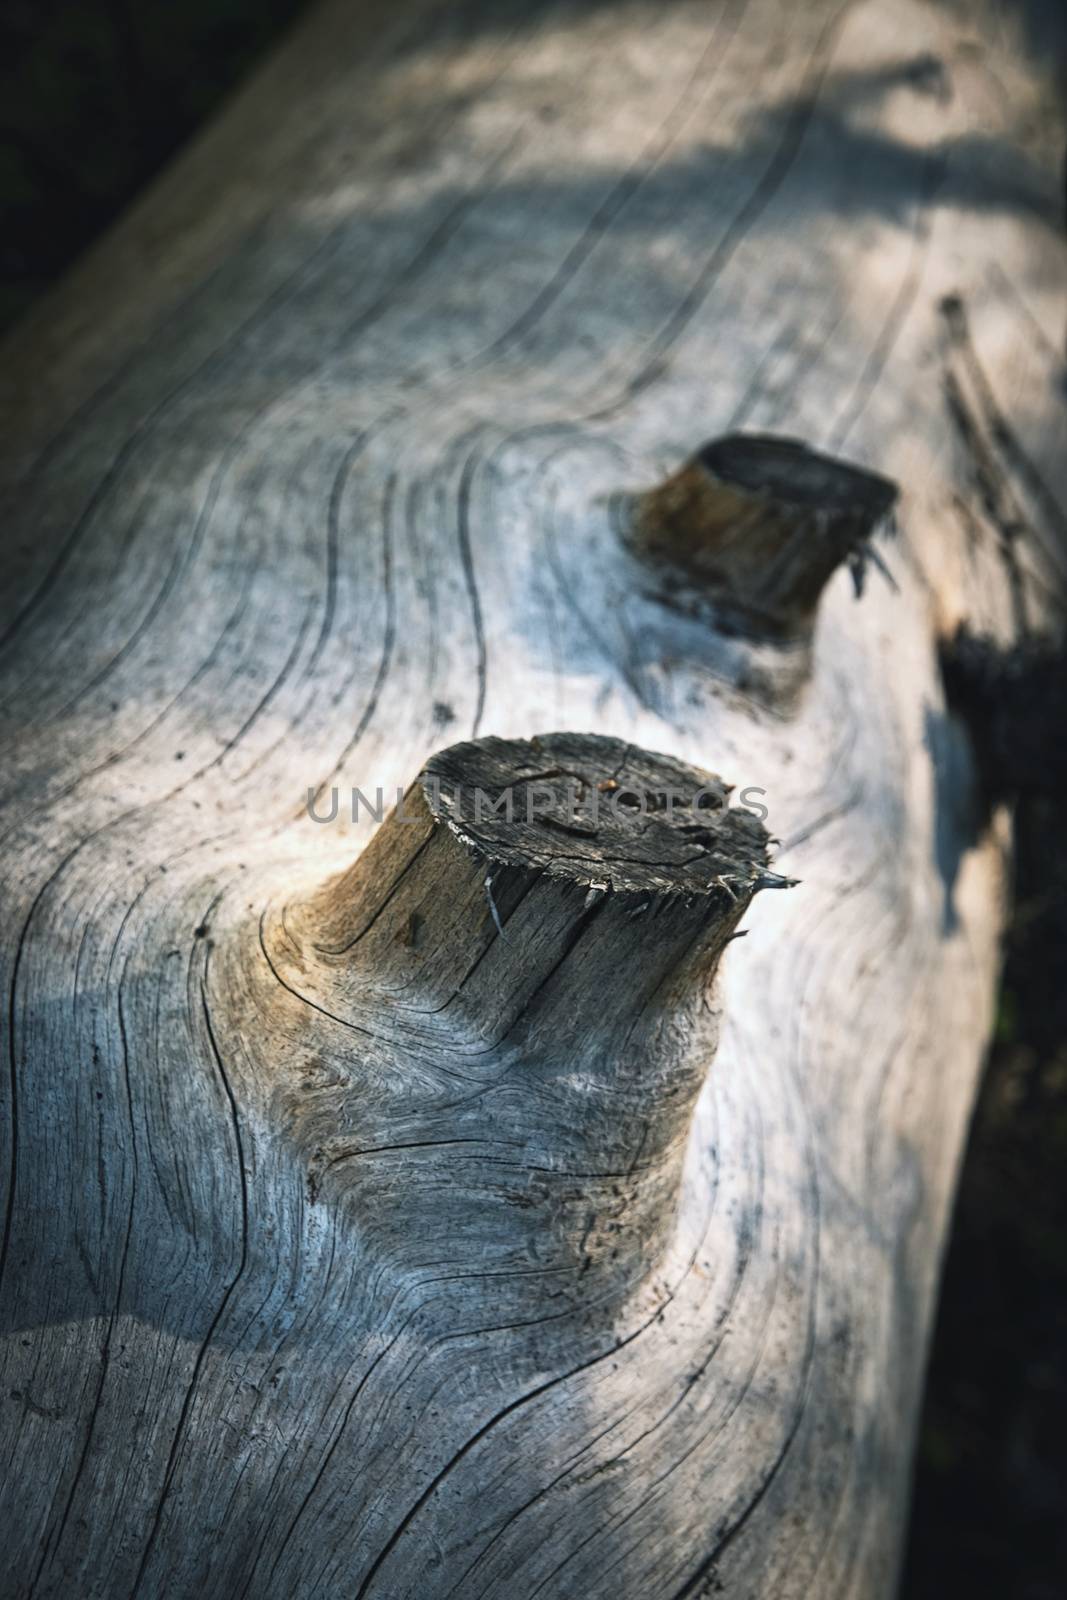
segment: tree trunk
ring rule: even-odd
[[[1007,645],[1052,616],[1062,576],[1058,183],[1038,70],[951,7],[729,0],[528,5],[407,0],[320,11],[7,349],[2,923],[7,1079],[2,1436],[8,1595],[250,1600],[890,1596],[900,1553],[923,1359],[952,1188],[991,1017],[1005,885],[1005,815],[978,792],[966,729],[945,702],[937,648],[962,623]],[[374,833],[378,791],[403,805]]]

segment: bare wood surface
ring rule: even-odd
[[[7,348],[2,653],[5,1048],[2,1447],[7,1595],[220,1597],[887,1596],[894,1587],[925,1341],[956,1166],[990,1020],[1004,884],[1003,819],[983,820],[965,733],[945,708],[936,642],[960,621],[1008,642],[1047,618],[1063,581],[1062,260],[1050,124],[1037,70],[981,17],[909,3],[405,4],[325,9]],[[569,1166],[589,1128],[565,1136],[535,1073],[580,1079],[594,1098],[630,965],[578,972],[552,1034],[506,1064],[436,1058],[368,1040],[368,1008],[395,1030],[405,1000],[380,975],[310,951],[307,917],[347,914],[339,873],[375,890],[348,792],[403,787],[446,745],[558,732],[602,736],[713,772],[763,806],[795,890],[759,896],[723,955],[702,1045],[669,995],[661,1025],[701,1066],[674,1121],[645,1084],[653,1152],[685,1133],[652,1223],[610,1185],[642,1171],[639,1073],[597,1167]],[[630,545],[627,510],[714,435],[781,431],[899,485],[899,537],[874,541],[897,584],[832,577],[799,664],[786,644],[726,635],[668,595]],[[436,950],[479,942],[517,976],[518,909],[474,876],[394,929],[394,964],[432,913]],[[489,1031],[504,988],[476,985],[461,1044]],[[634,1273],[600,1272],[629,1216]],[[457,970],[442,963],[435,1003],[447,1006]]]

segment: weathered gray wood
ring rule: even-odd
[[[959,1151],[990,1020],[1004,884],[1004,818],[981,827],[966,734],[944,706],[936,642],[959,622],[1008,641],[1048,616],[1063,577],[1062,261],[1051,125],[1037,71],[984,18],[893,0],[864,5],[747,0],[522,5],[404,3],[324,10],[6,349],[4,579],[0,633],[7,1181],[2,1273],[5,1595],[427,1598],[887,1596],[894,1586],[925,1340]],[[443,962],[437,1018],[404,1018],[398,961],[366,971],[307,943],[316,915],[349,916],[338,873],[375,892],[347,794],[408,786],[432,753],[475,737],[598,734],[721,774],[781,841],[775,866],[801,885],[758,897],[719,963],[717,1052],[667,984],[655,1048],[694,1063],[674,1109],[648,1087],[649,1140],[686,1136],[654,1213],[627,1212],[643,1079],[623,1074],[625,1117],[582,1121],[576,1107],[610,1082],[589,1030],[609,1040],[667,953],[651,940],[631,984],[563,962],[551,1039],[503,1061],[487,985],[454,1029]],[[844,569],[827,584],[810,644],[728,636],[670,597],[632,543],[631,508],[711,438],[740,430],[786,433],[900,485],[899,539],[874,538],[899,588],[873,574],[858,602]],[[394,930],[418,954],[419,916],[434,917],[436,951],[476,937],[516,974],[508,888],[474,878]],[[620,1143],[594,1168],[564,1161],[614,1127]],[[315,824],[304,801],[339,788],[336,822]],[[633,1275],[600,1269],[621,1233]]]

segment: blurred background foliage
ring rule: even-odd
[[[1062,1600],[1067,1591],[1067,795],[1057,773],[1039,765],[1014,796],[1018,853],[1016,913],[1008,937],[997,1032],[969,1144],[946,1266],[919,1448],[915,1501],[902,1593],[906,1600],[944,1600],[959,1593],[973,1600]],[[306,0],[6,0],[0,19],[0,328],[12,322],[117,215],[297,14]],[[1003,721],[1009,742],[1015,727],[1030,749],[1064,747],[1064,698],[1054,693],[1024,696]],[[996,13],[1018,10],[1029,47],[1049,61],[1062,42],[1067,0],[990,0]]]
[[[301,0],[107,0],[4,0],[0,19],[0,326],[11,322],[120,211],[246,71],[284,25],[303,8]]]

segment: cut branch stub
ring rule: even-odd
[[[449,1141],[491,1152],[492,1195],[506,1201],[497,1230],[478,1184],[478,1228],[488,1255],[523,1249],[630,1284],[653,1266],[670,1232],[691,1111],[713,1053],[715,1019],[706,997],[720,955],[757,889],[787,883],[767,868],[767,834],[751,813],[729,807],[727,786],[706,772],[603,736],[557,734],[523,742],[484,738],[436,754],[353,867],[267,927],[267,951],[280,976],[315,1007],[374,1040],[359,1063],[374,1091],[361,1082],[357,1113],[362,1134],[440,1146]],[[587,1221],[625,1213],[625,1244]],[[524,1216],[533,1172],[549,1210]],[[408,1185],[404,1227],[410,1231],[413,1197]],[[575,1209],[575,1174],[583,1180]]]
[[[898,497],[897,486],[882,476],[815,451],[799,441],[766,435],[732,435],[710,442],[661,485],[639,496],[628,538],[632,549],[644,560],[654,563],[676,594],[711,601],[721,624],[731,630],[783,641],[804,641],[811,635],[818,600],[826,583],[843,560],[849,562],[859,591],[872,533],[889,517]]]

